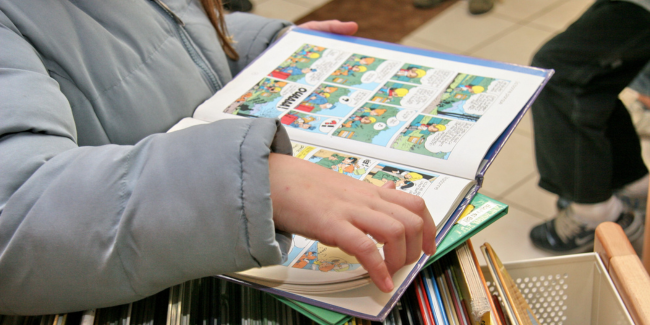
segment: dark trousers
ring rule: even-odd
[[[546,43],[533,58],[532,66],[555,69],[555,74],[532,106],[534,126],[536,158],[541,179],[539,183],[541,187],[562,197],[577,203],[597,203],[607,200],[614,191],[644,176],[648,171],[642,159],[639,139],[626,109],[618,98],[618,94],[627,86],[650,59],[650,12],[632,3],[603,0],[598,0],[572,25]]]

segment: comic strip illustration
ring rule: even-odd
[[[464,121],[444,119],[438,117],[425,115],[418,115],[407,127],[402,130],[391,145],[391,147],[400,150],[442,159],[448,159],[449,155],[455,146],[473,125],[473,123]]]
[[[420,65],[407,63],[403,65],[391,79],[397,81],[418,84],[437,89],[449,83],[451,78],[456,74],[452,71],[440,69],[436,69]]]
[[[225,113],[239,115],[249,117],[264,117],[275,118],[285,112],[291,106],[286,103],[292,98],[299,98],[306,95],[308,91],[300,85],[284,81],[280,81],[269,78],[264,78],[252,88],[224,110]]]
[[[370,101],[375,102],[399,106],[410,109],[422,109],[436,94],[436,90],[415,85],[395,82],[387,82],[371,97]]]
[[[338,248],[325,245],[317,241],[311,240],[294,234],[289,254],[288,259],[283,265],[289,267],[324,272],[343,272],[356,270],[362,267],[359,262],[354,256],[347,254]]]
[[[291,110],[280,117],[280,122],[287,127],[289,127],[311,132],[321,134],[328,134],[331,130],[335,129],[339,123],[339,120],[321,116],[309,114],[293,110]]]
[[[400,63],[396,61],[391,61],[374,57],[357,54],[353,54],[345,60],[345,62],[334,71],[331,75],[326,78],[326,81],[351,87],[369,90],[373,90],[377,88],[382,80],[388,79],[393,72],[399,65]]]
[[[336,117],[344,117],[350,113],[354,107],[358,107],[370,94],[368,91],[360,90],[325,84],[321,84],[300,103],[295,109],[301,111],[314,113]]]
[[[381,186],[389,181],[393,181],[395,184],[397,189],[414,195],[421,196],[429,187],[438,176],[421,172],[419,172],[387,165],[383,163],[379,163],[373,167],[363,181],[379,186]]]
[[[375,164],[376,162],[370,159],[362,158],[358,156],[340,153],[324,149],[320,149],[313,154],[308,160],[323,167],[330,169],[339,173],[347,175],[360,180],[367,172],[371,165]]]
[[[424,114],[440,115],[475,122],[490,108],[500,94],[505,90],[510,81],[467,74],[463,73],[459,73],[449,85],[443,94],[431,103],[423,112]]]
[[[269,77],[285,80],[307,85],[316,85],[326,77],[349,53],[308,44],[305,44],[295,52],[270,73]]]
[[[292,146],[293,156],[297,158],[304,159],[308,156],[309,153],[316,149],[314,146],[307,145],[302,143],[292,142]]]
[[[390,140],[406,123],[406,121],[412,119],[417,113],[417,111],[403,109],[396,107],[370,103],[366,103],[360,108],[353,112],[347,119],[343,120],[339,127],[333,134],[335,136],[373,144],[383,146],[387,146]]]

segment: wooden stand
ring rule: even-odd
[[[594,251],[599,254],[631,317],[637,325],[650,325],[650,276],[646,269],[650,269],[650,232],[647,227],[650,223],[646,223],[646,232],[643,255],[644,264],[642,264],[624,232],[618,224],[611,222],[601,223],[597,228]]]

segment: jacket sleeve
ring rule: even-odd
[[[132,146],[109,145],[94,147],[77,147],[74,121],[69,104],[54,80],[49,77],[39,56],[0,10],[0,139],[0,314],[53,314],[102,307],[134,301],[190,279],[278,263],[282,260],[277,235],[286,244],[288,239],[275,232],[269,191],[268,156],[272,151],[290,154],[291,147],[284,130],[274,119],[245,119],[198,126],[172,133],[152,135]]]
[[[284,28],[292,25],[292,23],[282,20],[271,19],[249,14],[238,12],[226,15],[226,20],[228,31],[233,37],[234,41],[234,45],[240,57],[238,61],[229,60],[231,72],[233,76],[237,74],[264,51],[275,39],[276,35]]]

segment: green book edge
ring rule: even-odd
[[[294,309],[315,322],[322,325],[338,325],[343,324],[349,321],[353,317],[339,313],[297,301],[286,298],[280,296],[272,295],[276,299]]]
[[[435,254],[426,262],[425,266],[428,266],[452,250],[483,229],[502,217],[508,213],[508,205],[481,194],[477,193],[470,203],[474,208],[474,212],[486,204],[490,203],[493,207],[474,219],[469,225],[465,226],[461,224],[457,224],[453,226],[447,235],[438,246]],[[319,324],[324,325],[339,325],[349,321],[352,317],[350,316],[305,303],[274,295],[275,298],[294,309]]]

